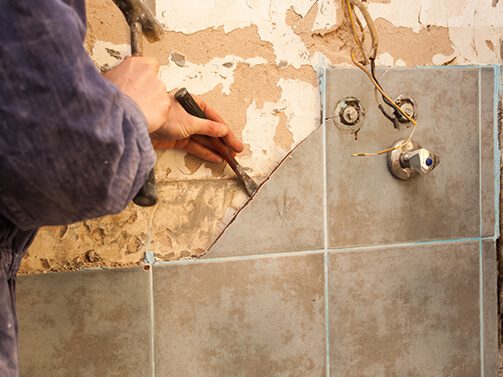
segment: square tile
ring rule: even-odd
[[[70,376],[89,377],[130,377],[151,376],[149,308],[148,302],[149,274],[141,269],[87,271],[24,276],[18,278],[17,306],[20,330],[20,377],[66,377]]]
[[[258,254],[304,250],[317,250],[323,248],[323,164],[322,129],[320,128],[310,136],[287,157],[252,199],[242,210],[207,253],[206,257],[215,257]]]
[[[372,157],[351,157],[353,152],[372,152],[389,147],[397,140],[408,137],[410,129],[395,130],[377,107],[373,88],[369,80],[361,71],[352,69],[332,69],[327,72],[327,118],[334,117],[336,104],[345,97],[352,96],[360,99],[366,112],[365,122],[357,137],[340,131],[331,120],[327,120],[329,243],[332,248],[339,247],[472,237],[480,236],[479,133],[479,68],[450,69],[439,68],[435,69],[398,69],[382,70],[378,72],[381,83],[393,98],[403,93],[416,100],[418,116],[418,126],[413,139],[440,156],[441,163],[431,174],[404,182],[393,178],[387,167],[386,156]],[[485,179],[482,187],[489,195],[495,181]],[[490,155],[484,151],[483,157]]]
[[[195,263],[154,266],[155,325],[155,356],[157,377],[180,376],[219,377],[238,376],[242,377],[315,376],[325,376],[325,355],[323,254],[315,254],[236,261]]]
[[[479,265],[479,242],[471,242],[369,250],[331,254],[329,267],[331,375],[335,377],[376,377],[399,376],[430,377],[472,377],[480,375]]]

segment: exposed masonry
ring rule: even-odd
[[[320,100],[316,71],[327,65],[349,65],[349,50],[352,45],[352,38],[343,20],[340,0],[224,0],[188,3],[182,0],[157,0],[155,6],[157,16],[168,31],[164,40],[146,47],[146,54],[157,57],[162,64],[161,77],[170,89],[184,85],[216,107],[232,128],[246,142],[246,149],[239,161],[261,182],[275,169],[281,160],[320,124]],[[232,172],[225,165],[205,163],[182,153],[170,151],[158,155],[157,177],[160,182],[162,202],[154,209],[139,209],[132,206],[120,215],[69,226],[43,229],[22,266],[22,272],[55,271],[89,267],[135,265],[143,263],[145,251],[154,252],[159,259],[174,260],[203,254],[246,201],[246,197],[234,181]],[[369,0],[369,9],[376,22],[381,38],[378,64],[388,66],[501,63],[503,26],[503,2],[485,0]],[[114,66],[129,53],[129,32],[123,17],[111,0],[87,0],[89,31],[86,45],[98,66],[103,69]]]

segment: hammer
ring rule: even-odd
[[[141,0],[112,0],[117,5],[124,15],[130,27],[131,37],[131,52],[132,56],[143,56],[143,51],[142,34],[144,34],[149,42],[155,42],[160,40],[163,35],[163,30],[161,26],[157,21],[148,8]],[[153,168],[149,174],[148,178],[133,200],[134,203],[140,206],[146,207],[155,205],[158,201],[156,185],[155,172]]]

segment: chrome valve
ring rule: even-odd
[[[406,142],[405,138],[394,143],[392,147],[402,145],[401,147],[388,153],[388,166],[392,175],[397,178],[403,180],[407,180],[419,174],[424,175],[430,173],[435,167],[439,165],[440,161],[439,156],[420,146],[420,145],[412,141]]]

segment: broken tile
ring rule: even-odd
[[[20,377],[42,376],[61,377],[75,376],[88,377],[100,376],[143,377],[151,376],[149,309],[148,301],[149,273],[139,269],[89,271],[23,276],[18,279],[18,289],[17,306],[20,330]]]
[[[449,376],[462,377],[480,376],[479,263],[479,242],[440,244],[398,248],[394,247],[330,254],[329,269],[331,375],[335,377],[416,376],[427,377]]]
[[[323,291],[323,254],[273,257],[253,260],[218,262],[207,261],[195,263],[155,266],[154,273],[156,376],[167,376],[230,377],[228,376],[266,377],[289,376],[325,376],[324,296]]]
[[[206,257],[216,257],[293,251],[302,250],[315,250],[323,248],[323,165],[322,130],[319,129],[293,151],[278,168],[261,188],[255,196],[239,214],[208,252]]]

